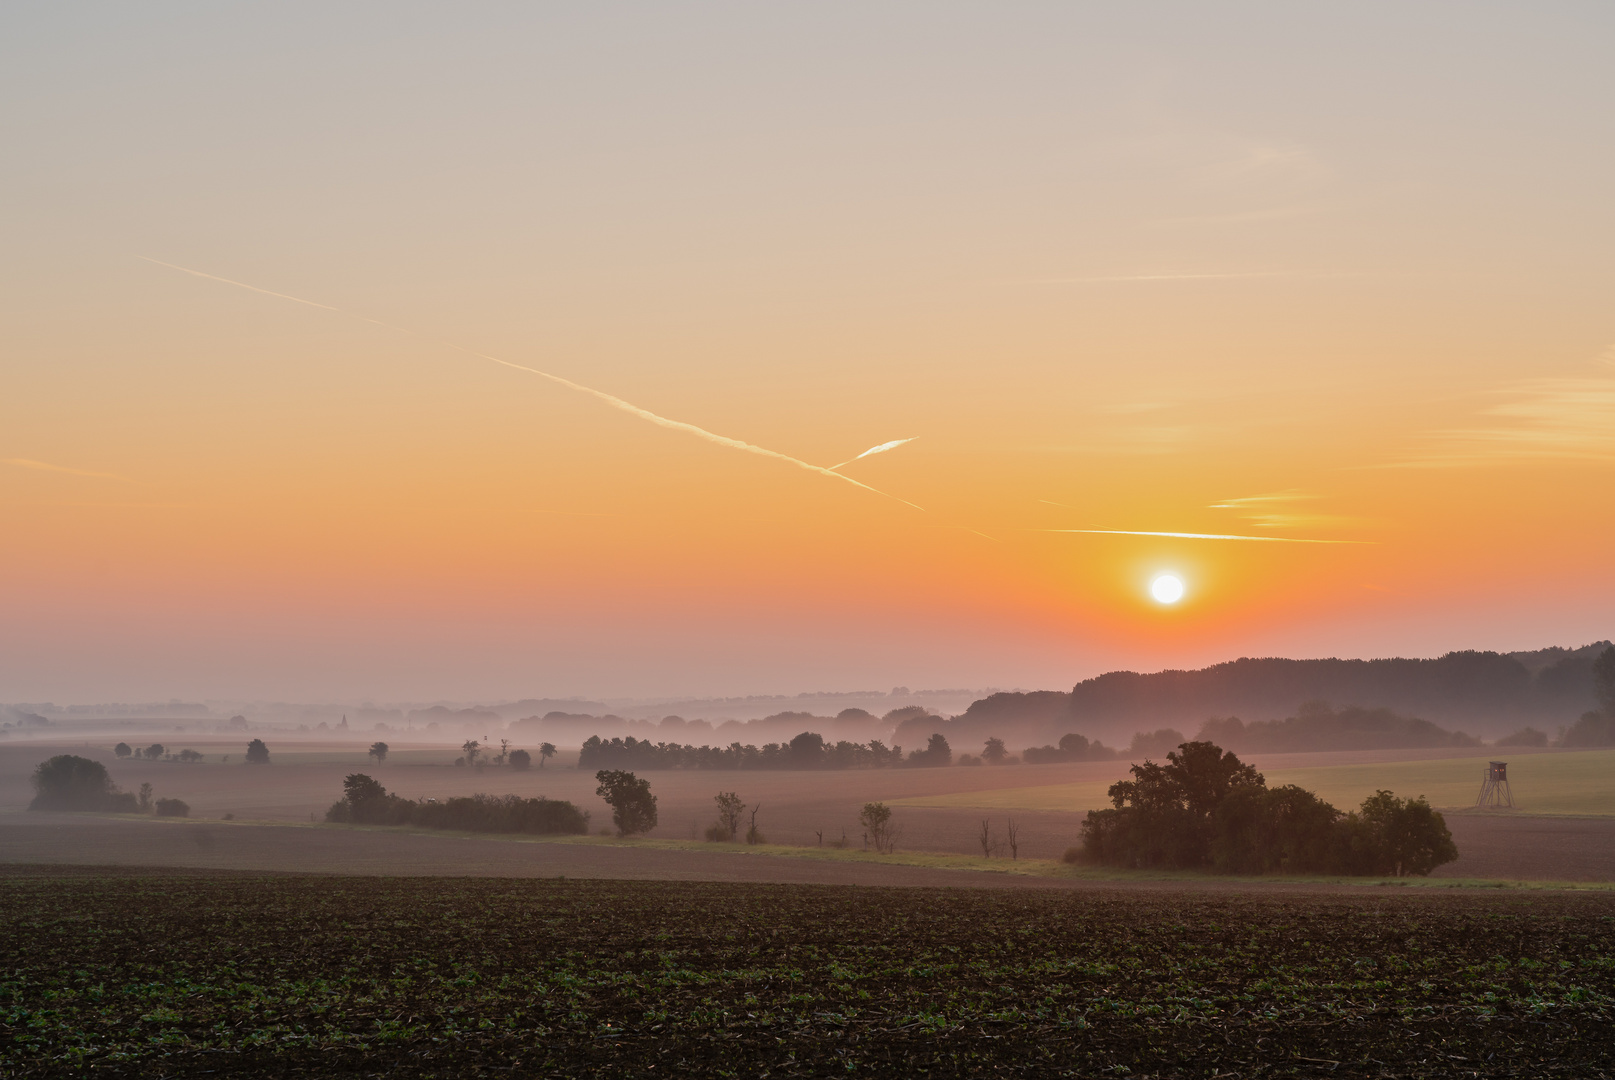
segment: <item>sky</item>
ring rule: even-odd
[[[1060,688],[1105,670],[1196,666],[1245,655],[1382,656],[1583,644],[1615,633],[1615,395],[1615,8],[1603,3],[1126,4],[55,4],[18,1],[0,15],[0,700],[74,702],[184,698],[411,700],[770,693],[894,686]],[[1183,599],[1161,605],[1149,588],[1164,573],[1183,581]]]

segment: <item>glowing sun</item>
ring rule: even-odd
[[[1182,580],[1175,575],[1165,574],[1154,579],[1150,586],[1150,593],[1157,602],[1164,604],[1174,604],[1182,598],[1185,590]]]

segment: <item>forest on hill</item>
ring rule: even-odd
[[[967,746],[995,736],[1023,746],[1054,743],[1071,731],[1125,746],[1134,732],[1169,727],[1193,733],[1212,718],[1239,717],[1244,724],[1286,721],[1301,714],[1304,706],[1389,711],[1473,736],[1496,737],[1530,725],[1550,732],[1575,723],[1585,711],[1599,707],[1593,676],[1593,663],[1611,642],[1603,641],[1583,647],[1508,654],[1477,651],[1452,652],[1435,659],[1392,658],[1375,660],[1244,658],[1196,670],[1171,670],[1145,674],[1117,670],[1082,681],[1070,691],[1003,692],[982,698],[952,720],[916,716],[905,721],[892,736],[900,744],[919,744],[932,733],[943,733],[954,746]]]

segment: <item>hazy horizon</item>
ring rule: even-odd
[[[0,181],[0,509],[0,701],[485,701],[535,697],[681,698],[896,686],[1063,689],[1103,671],[1199,667],[1242,656],[1377,657],[1572,646],[1615,636],[1615,363],[1611,7],[1293,5],[745,6],[443,10],[424,5],[166,5],[9,5],[0,16],[0,101],[11,161]],[[1161,575],[1182,581],[1181,601],[1151,599]]]

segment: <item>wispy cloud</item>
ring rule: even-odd
[[[1258,271],[1200,272],[1170,272],[1049,277],[1021,279],[1024,284],[1088,284],[1177,282],[1340,278],[1365,276],[1360,271],[1294,270],[1264,270]]]
[[[73,468],[25,458],[0,458],[0,463],[17,467],[65,474],[90,478],[112,479],[124,482],[132,482],[126,477],[117,474]]]
[[[1258,528],[1297,528],[1338,527],[1362,523],[1359,519],[1342,515],[1302,512],[1289,508],[1293,503],[1317,500],[1320,496],[1307,492],[1290,490],[1230,499],[1210,505],[1210,509],[1233,510],[1242,518]]]
[[[1615,375],[1546,378],[1517,381],[1494,392],[1499,400],[1479,412],[1476,425],[1435,431],[1426,438],[1425,445],[1405,460],[1392,463],[1391,467],[1449,467],[1538,460],[1615,461]],[[1600,359],[1600,367],[1615,367],[1611,359]]]
[[[1156,531],[1083,529],[1040,529],[1031,531],[1054,533],[1131,536],[1220,541],[1235,541],[1338,545],[1343,544],[1367,544],[1373,542],[1348,540],[1287,538],[1283,537]]]
[[[807,471],[835,479],[923,511],[918,505],[824,467],[754,444],[712,432],[696,425],[662,416],[616,396],[547,372],[480,352],[456,343],[430,337],[410,328],[389,323],[333,306],[143,256],[137,256],[143,260],[201,278],[227,284],[265,295],[340,314],[397,332],[408,334],[477,358],[531,374],[594,398],[614,408],[661,427],[685,433],[718,445],[784,462]]]

